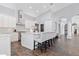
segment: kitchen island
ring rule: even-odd
[[[4,33],[0,33],[0,55],[4,55],[9,56],[11,55],[11,43],[10,38],[10,34]]]
[[[21,42],[22,46],[23,46],[29,49],[33,50],[34,48],[34,40],[40,42],[40,43],[45,41],[51,39],[57,35],[56,33],[52,32],[43,32],[39,33],[38,31],[38,33],[30,32],[24,32],[26,33],[22,33],[21,36]]]
[[[12,28],[7,28],[1,27],[0,30],[0,55],[10,56],[11,54],[11,36],[12,34],[14,29]]]

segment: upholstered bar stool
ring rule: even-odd
[[[34,51],[37,47],[38,50],[39,48],[41,52],[48,50],[47,49],[48,44],[47,41],[41,42],[41,43],[34,40]],[[36,43],[37,43],[37,44],[36,45]]]
[[[50,39],[50,46],[53,46],[53,41],[52,43],[53,39]]]
[[[59,37],[58,36],[57,34],[53,39],[53,43],[55,44]]]

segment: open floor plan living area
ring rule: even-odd
[[[79,3],[0,3],[0,55],[9,56],[79,56]]]

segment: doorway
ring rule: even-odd
[[[65,18],[61,18],[59,21],[58,27],[59,25],[59,31],[60,37],[64,37],[67,38],[68,30],[67,19]]]

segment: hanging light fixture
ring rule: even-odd
[[[22,13],[23,11],[22,10],[18,10],[18,23],[21,23],[22,17]]]
[[[53,4],[54,3],[50,3],[51,7]]]

